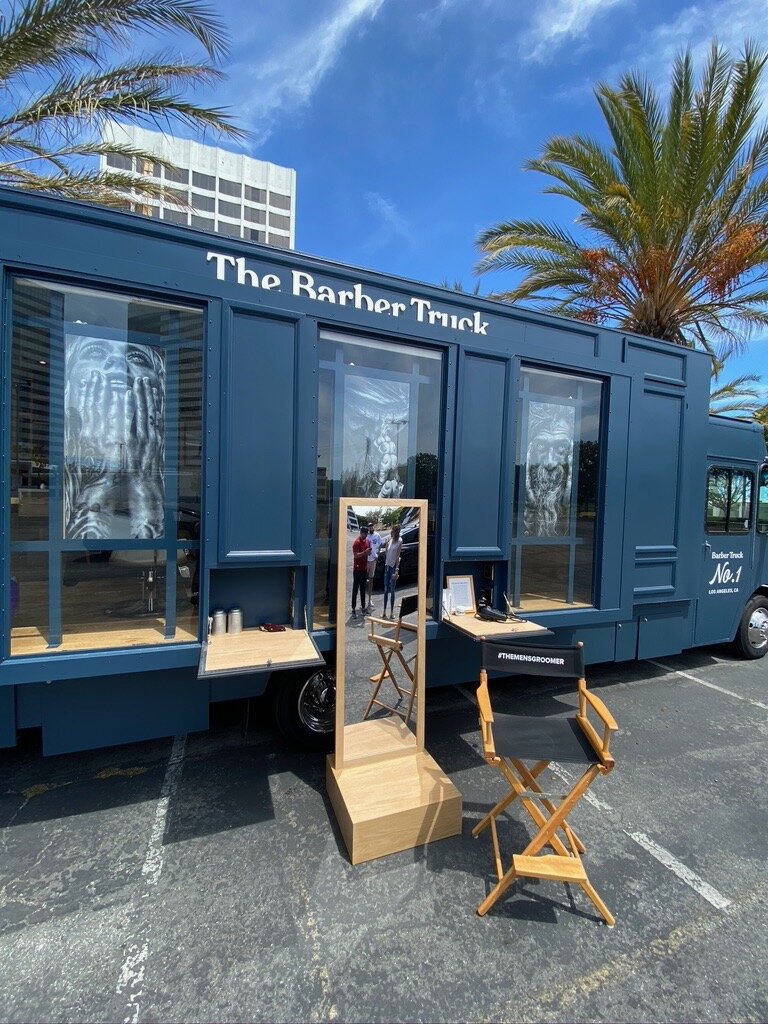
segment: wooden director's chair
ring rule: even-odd
[[[374,688],[362,719],[366,720],[375,706],[402,717],[405,724],[409,725],[416,696],[416,652],[407,658],[404,652],[406,646],[417,639],[417,625],[403,621],[406,616],[416,613],[418,609],[418,595],[402,598],[398,619],[393,621],[371,616],[367,618],[369,625],[368,641],[375,645],[382,660],[382,668],[380,672],[369,677]],[[397,701],[393,707],[379,698],[380,688],[387,678],[396,691]],[[398,681],[393,671],[392,658],[397,659],[405,675],[405,680]]]
[[[581,857],[586,849],[566,819],[597,777],[611,772],[615,761],[609,753],[610,735],[619,728],[602,701],[586,689],[582,644],[572,647],[543,647],[483,644],[482,667],[477,694],[480,728],[485,760],[501,772],[510,790],[472,830],[475,837],[486,827],[490,829],[497,883],[476,910],[482,917],[518,877],[554,880],[579,885],[609,926],[616,922],[588,879]],[[488,687],[488,670],[513,674],[521,673],[578,680],[578,713],[567,718],[536,718],[492,713]],[[513,855],[507,871],[503,870],[495,819],[518,798],[539,830],[520,854]],[[552,761],[571,765],[581,773],[566,794],[558,795],[542,790],[537,779]],[[602,728],[602,736],[588,719],[588,710],[595,713]],[[539,853],[546,846],[552,849],[552,854]]]

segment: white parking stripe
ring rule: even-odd
[[[665,673],[679,676],[685,678],[723,694],[737,699],[764,710],[768,711],[768,705],[744,696],[712,683],[699,677],[683,671],[673,669],[666,665],[654,660],[648,659],[648,663],[663,669]]]
[[[730,901],[664,848],[660,846],[643,833],[624,830],[627,835],[647,851],[660,863],[666,867],[719,910],[727,911],[732,905]]]
[[[170,802],[176,791],[182,772],[186,735],[175,737],[156,807],[144,862],[142,866],[142,876],[147,887],[156,885],[162,872],[164,861],[163,845]],[[127,1000],[123,1008],[124,1015],[123,1024],[138,1024],[140,1013],[140,1001],[143,995],[143,986],[149,953],[148,929],[145,927],[145,938],[128,943],[120,970],[115,992]],[[137,927],[140,925],[138,905],[131,916]]]

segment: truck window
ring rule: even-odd
[[[323,331],[319,341],[319,363],[317,485],[313,628],[334,628],[330,613],[335,601],[335,501],[341,496],[366,498],[370,514],[377,513],[377,498],[427,498],[429,503],[427,540],[429,565],[433,564],[435,515],[438,488],[443,360],[441,352],[394,342]],[[404,521],[402,539],[409,548],[418,540],[418,530]]]
[[[520,380],[520,427],[517,457],[515,503],[515,534],[512,547],[511,568],[514,603],[524,610],[544,610],[569,607],[587,607],[594,604],[595,539],[601,454],[602,383],[595,379],[523,367]]]
[[[768,533],[768,465],[762,467],[760,472],[758,496],[757,530],[761,533]]]
[[[708,533],[745,533],[749,530],[752,513],[752,501],[754,478],[752,472],[724,467],[714,467],[709,470],[707,484],[706,529]]]
[[[10,647],[12,656],[196,642],[198,638],[197,571],[200,527],[203,310],[145,298],[27,279],[14,279],[12,295],[10,521],[13,602]]]

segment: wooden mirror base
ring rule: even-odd
[[[327,790],[352,864],[357,864],[459,834],[462,826],[460,793],[428,753],[417,749],[416,739],[399,720],[388,718],[364,722],[347,728],[353,730],[355,752],[360,759],[338,771],[334,768],[334,755],[328,755],[326,773]],[[369,742],[373,759],[366,760],[364,750]]]

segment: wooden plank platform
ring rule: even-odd
[[[454,614],[444,614],[443,621],[453,627],[478,641],[499,639],[505,637],[516,639],[533,636],[541,637],[552,634],[546,627],[530,622],[513,621],[501,622],[493,622],[481,620],[470,614]]]
[[[204,676],[219,673],[230,673],[265,668],[325,664],[307,630],[287,628],[282,632],[264,632],[257,628],[244,630],[238,634],[224,634],[217,636],[209,636],[201,657],[199,675]]]
[[[127,627],[123,621],[118,628],[110,628],[110,623],[86,625],[73,629],[69,628],[64,632],[60,645],[49,647],[45,635],[35,626],[16,627],[11,630],[10,651],[12,657],[43,654],[56,654],[85,651],[197,642],[197,622],[177,626],[173,638],[164,638],[164,621],[160,619],[138,620],[136,626]]]
[[[334,756],[329,754],[327,761],[326,780],[329,796],[352,863],[357,864],[459,834],[462,828],[461,797],[457,789],[426,750],[408,755],[336,771],[333,766]]]
[[[344,758],[345,766],[358,766],[380,760],[386,760],[414,754],[417,749],[417,741],[414,733],[409,730],[401,718],[394,716],[385,718],[371,719],[350,725],[344,727]]]

